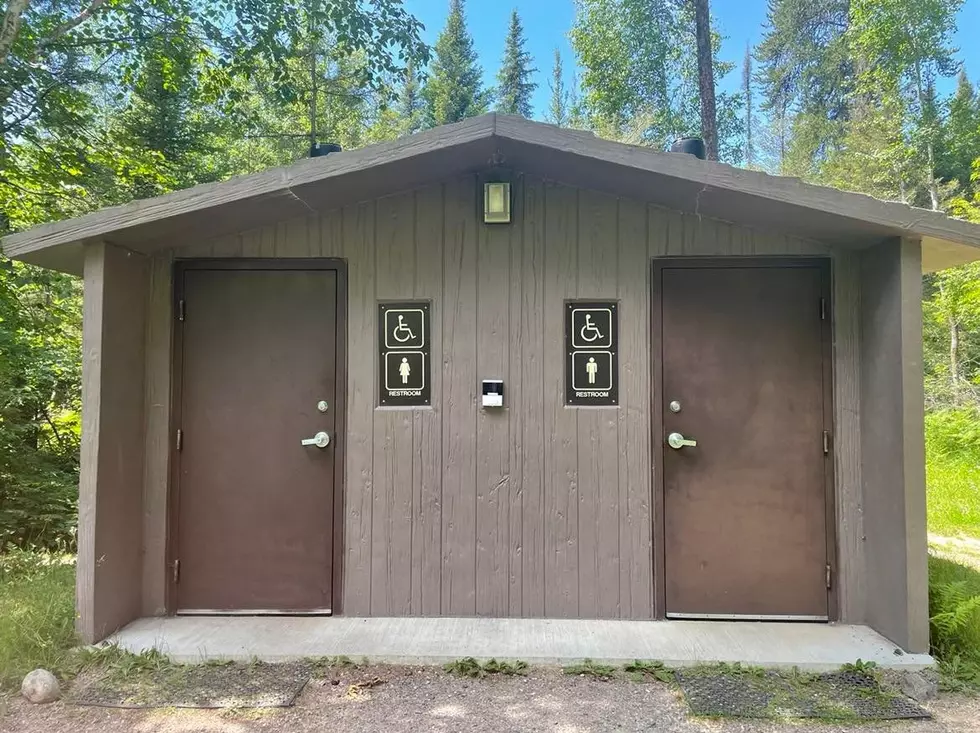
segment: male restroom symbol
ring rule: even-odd
[[[596,380],[596,376],[599,368],[594,357],[590,357],[586,366],[586,371],[588,376],[588,380],[589,384],[595,384]]]

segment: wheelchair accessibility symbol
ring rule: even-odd
[[[409,348],[420,349],[425,348],[424,314],[421,309],[391,309],[384,312],[385,346],[389,349]]]
[[[398,323],[393,332],[393,336],[397,342],[404,343],[415,338],[414,334],[410,327],[404,323],[404,314],[397,314]]]
[[[602,334],[592,321],[592,314],[586,313],[585,318],[586,324],[580,329],[580,338],[587,343],[592,343],[598,339],[603,338]]]
[[[572,310],[572,346],[577,349],[612,348],[612,331],[611,327],[612,315],[611,309],[601,308],[577,308]]]

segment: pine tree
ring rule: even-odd
[[[418,74],[413,64],[409,62],[405,71],[405,78],[399,93],[397,110],[401,119],[404,132],[410,134],[417,132],[423,128],[425,123],[425,106]]]
[[[850,0],[770,0],[763,39],[756,49],[762,97],[761,108],[778,127],[778,157],[781,172],[793,175],[812,176],[823,160],[839,147],[850,112],[850,97],[855,81],[854,66],[848,45],[849,12]]]
[[[518,11],[514,9],[511,15],[501,67],[498,73],[497,102],[497,110],[502,113],[522,116],[528,118],[533,114],[531,98],[538,85],[530,79],[537,69],[531,67],[532,57],[526,49],[526,41]]]
[[[554,63],[549,88],[551,93],[546,120],[551,123],[560,127],[568,127],[570,115],[569,111],[570,95],[565,85],[563,74],[563,64],[560,51],[556,46],[554,53]]]
[[[743,92],[745,99],[745,147],[744,160],[746,167],[752,168],[754,162],[753,119],[752,78],[752,58],[750,46],[747,41],[743,67]]]
[[[974,158],[980,157],[980,96],[969,80],[965,70],[961,70],[958,76],[957,90],[949,102],[947,116],[942,134],[942,144],[937,147],[937,175],[946,180],[955,180],[964,190],[971,185],[971,170]]]
[[[423,92],[429,124],[438,125],[456,122],[486,112],[489,106],[489,94],[481,87],[482,72],[472,38],[467,29],[464,12],[464,0],[450,0],[450,9],[446,24],[435,45],[435,54],[428,81]]]

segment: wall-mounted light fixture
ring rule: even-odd
[[[488,224],[511,223],[511,186],[509,182],[497,181],[484,182],[484,222]]]

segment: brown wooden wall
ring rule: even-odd
[[[78,614],[76,627],[84,642],[97,641],[140,614],[140,594],[142,530],[140,488],[143,476],[143,406],[144,324],[147,266],[145,257],[99,242],[88,246],[85,253],[83,326],[82,435],[79,487],[79,521],[76,590]]]
[[[144,614],[164,610],[165,543],[172,257],[343,257],[349,268],[349,356],[343,612],[349,615],[471,615],[650,618],[654,616],[651,506],[649,280],[651,258],[666,255],[829,255],[835,262],[835,317],[835,405],[842,619],[860,622],[864,615],[861,505],[858,260],[817,243],[756,231],[583,190],[528,179],[517,182],[514,225],[487,227],[478,221],[476,178],[468,178],[182,248],[152,258],[146,351],[146,460],[144,466]],[[620,300],[621,366],[620,406],[613,408],[567,408],[563,400],[563,301],[569,297]],[[415,298],[432,300],[433,406],[426,408],[377,408],[377,300]],[[484,412],[478,405],[479,380],[494,377],[505,380],[505,410]]]

